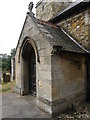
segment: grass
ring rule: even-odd
[[[0,87],[0,93],[3,93],[13,90],[13,89],[15,85],[15,81],[10,81],[12,82],[5,82],[7,83],[2,82],[2,87]]]

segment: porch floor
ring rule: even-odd
[[[38,108],[36,105],[36,100],[34,96],[29,95],[25,96],[21,96],[13,92],[7,92],[9,93],[0,94],[0,108],[2,107],[2,109],[0,109],[0,114],[0,118],[50,118],[50,116],[46,113]],[[76,117],[81,118],[85,118],[85,120],[90,120],[90,103],[85,102],[83,103],[79,106],[78,106],[77,110],[78,108],[78,112],[76,113],[71,114],[67,113],[64,113],[57,116],[56,118],[69,118],[67,117],[71,118],[75,118],[73,117],[78,118]],[[2,111],[2,115],[1,117],[1,113]],[[2,97],[2,102],[1,100]]]
[[[19,96],[18,94],[11,92],[7,92],[9,93],[2,94],[2,118],[47,118],[51,117],[49,115],[38,108],[37,108],[36,104],[36,100],[34,96],[29,96],[31,95],[25,96]]]

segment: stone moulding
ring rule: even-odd
[[[20,48],[20,51],[19,50],[18,63],[20,63],[20,55],[21,55],[21,51],[22,51],[22,56],[25,48],[27,44],[31,44],[35,51],[35,53],[37,57],[37,62],[39,62],[40,63],[40,59],[36,44],[35,44],[34,40],[31,38],[30,37],[25,37],[25,39],[23,40],[23,42]],[[23,50],[23,51],[22,50]]]
[[[48,114],[52,116],[52,117],[58,114],[58,113],[63,111],[64,112],[68,111],[66,110],[77,109],[78,103],[79,105],[82,100],[82,103],[85,99],[86,91],[82,92],[81,92],[77,94],[74,96],[72,94],[72,99],[70,95],[68,98],[70,99],[62,98],[60,99],[55,101],[51,101],[44,99],[46,98],[38,97],[37,100],[37,106],[44,111],[48,113],[50,113]],[[43,108],[43,104],[49,107],[50,109],[51,110],[46,110]]]

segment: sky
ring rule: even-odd
[[[4,53],[9,54],[10,54],[11,49],[16,48],[17,43],[19,39],[20,34],[25,20],[26,14],[28,10],[28,4],[33,1],[29,0],[0,0],[0,55],[1,53],[6,54]],[[34,8],[33,11],[35,14],[35,7],[36,5],[35,4],[40,0],[33,0],[34,4]]]
[[[40,0],[0,0],[0,55],[1,53],[6,54],[4,53],[9,54],[10,54],[11,49],[16,48],[19,38],[23,25],[25,20],[26,14],[28,10],[28,4],[33,1],[34,3],[34,7],[33,11],[35,14],[35,9],[36,3]]]

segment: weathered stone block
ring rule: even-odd
[[[41,101],[40,102],[40,98],[39,101],[37,98],[37,106],[44,111],[52,115],[52,107],[48,105]]]
[[[36,17],[39,19],[47,21],[57,14],[57,13],[61,11],[66,7],[70,5],[70,1],[68,0],[67,0],[64,2],[62,2],[59,0],[56,2],[52,0],[47,1],[49,0],[46,1],[46,0],[42,1],[40,2],[42,3],[37,4],[36,7]]]
[[[43,56],[45,57],[40,57],[40,60],[41,64],[49,64],[50,66],[51,62],[51,56]]]
[[[61,27],[68,33],[76,40],[77,40],[78,44],[79,43],[84,47],[88,49],[88,40],[87,42],[88,38],[87,36],[89,35],[88,28],[89,19],[88,10],[85,11],[77,14],[75,14],[75,15],[70,17],[65,20],[63,20],[59,23],[56,25],[59,25]]]

